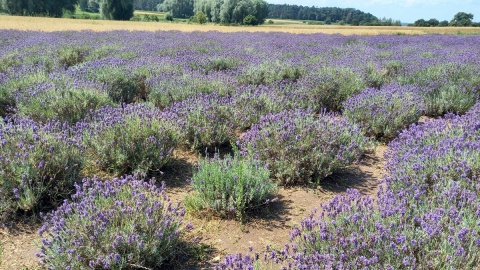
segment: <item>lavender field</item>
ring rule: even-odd
[[[259,250],[241,250],[222,259],[213,268],[225,269],[474,269],[480,266],[480,43],[480,36],[427,35],[419,36],[385,35],[372,36],[270,33],[76,31],[50,33],[12,30],[0,30],[0,220],[5,228],[42,216],[37,257],[41,266],[50,269],[152,269],[192,267],[192,259],[181,259],[196,250],[195,229],[188,220],[193,215],[236,220],[239,226],[248,222],[250,216],[279,203],[278,188],[316,186],[346,170],[380,145],[387,145],[385,173],[376,196],[362,195],[358,190],[350,189],[326,202],[322,202],[293,229],[282,233],[291,237],[288,243]],[[184,203],[171,200],[167,195],[168,185],[162,184],[164,172],[178,165],[178,150],[198,157],[198,165],[190,178],[177,180],[186,183]]]

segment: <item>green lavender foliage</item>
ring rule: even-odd
[[[235,155],[234,157],[228,156],[222,159],[218,155],[211,159],[207,158],[200,160],[198,170],[193,176],[191,180],[191,184],[194,191],[186,197],[185,203],[188,210],[195,211],[206,210],[210,210],[217,214],[224,216],[229,216],[234,215],[239,220],[244,221],[248,211],[261,207],[269,202],[271,197],[276,191],[276,185],[269,181],[270,172],[263,167],[259,161]]]

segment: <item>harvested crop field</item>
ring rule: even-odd
[[[0,29],[26,30],[51,32],[54,31],[79,31],[83,30],[104,31],[124,30],[129,31],[181,31],[190,32],[199,31],[203,32],[216,31],[229,33],[238,32],[280,32],[298,34],[312,34],[317,33],[351,35],[378,35],[382,34],[403,35],[444,34],[456,34],[471,35],[480,34],[480,29],[477,27],[388,27],[384,26],[378,27],[349,26],[327,25],[312,25],[304,24],[298,21],[278,20],[274,19],[274,25],[263,25],[255,27],[235,26],[225,26],[209,24],[205,25],[191,24],[179,22],[172,23],[168,22],[141,22],[119,21],[95,20],[73,19],[63,19],[39,17],[9,16],[0,16]]]

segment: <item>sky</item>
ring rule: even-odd
[[[399,20],[403,23],[412,23],[419,19],[423,19],[428,20],[432,18],[436,18],[440,21],[445,20],[450,21],[457,12],[464,12],[474,14],[473,22],[480,22],[480,0],[342,0],[266,0],[266,2],[274,4],[291,4],[307,6],[326,7],[355,8],[373,15],[379,18],[391,18],[395,20]]]

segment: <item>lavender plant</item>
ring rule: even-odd
[[[363,129],[366,135],[387,140],[390,140],[396,137],[397,133],[409,125],[416,122],[423,115],[424,109],[424,99],[418,87],[410,86],[403,86],[395,83],[386,85],[379,90],[372,88],[367,89],[357,95],[351,97],[343,103],[344,110],[343,115],[351,121],[360,125]]]
[[[425,96],[426,114],[432,116],[442,115],[446,113],[464,113],[472,106],[476,103],[480,96],[480,78],[478,75],[478,67],[467,63],[448,62],[438,64],[419,71],[404,79],[405,81],[414,83],[425,87],[424,96]]]
[[[136,70],[132,70],[126,66],[126,60],[114,58],[105,58],[107,59],[98,60],[90,62],[82,66],[74,68],[70,72],[76,76],[81,76],[83,80],[91,81],[103,85],[103,91],[105,91],[114,102],[121,103],[131,103],[148,99],[148,93],[145,82],[146,78],[141,73],[137,73]]]
[[[232,97],[233,119],[237,128],[243,131],[249,129],[251,126],[259,121],[261,117],[269,114],[276,113],[284,110],[297,108],[304,100],[304,96],[299,96],[294,89],[295,86],[287,81],[283,81],[274,83],[266,85],[248,85],[237,88],[235,93]]]
[[[118,175],[134,172],[151,173],[157,172],[171,161],[173,149],[178,145],[182,137],[180,128],[183,124],[179,120],[176,114],[169,112],[164,112],[144,104],[126,105],[122,108],[105,107],[98,110],[83,122],[77,125],[81,130],[86,151],[88,166]]]
[[[235,125],[232,119],[233,112],[231,106],[231,98],[227,97],[222,97],[216,93],[201,95],[194,96],[186,100],[174,104],[165,110],[169,112],[177,114],[179,118],[185,120],[183,130],[185,135],[183,144],[193,149],[202,150],[209,147],[213,147],[231,143],[235,141]]]
[[[89,51],[88,47],[84,45],[85,46],[68,46],[62,47],[57,50],[57,54],[59,59],[59,65],[62,66],[67,69],[72,66],[79,64],[85,61]]]
[[[196,211],[209,210],[222,216],[227,216],[235,215],[238,220],[245,221],[247,212],[263,206],[274,200],[272,197],[276,191],[276,185],[269,181],[269,171],[263,167],[259,161],[248,158],[244,158],[236,155],[234,157],[228,156],[222,159],[217,155],[212,159],[207,158],[200,160],[198,170],[193,176],[191,180],[191,185],[194,191],[186,197],[185,204],[188,210]]]
[[[30,117],[37,121],[46,121],[49,119],[55,119],[59,121],[66,122],[73,124],[83,119],[92,111],[94,111],[108,105],[114,106],[114,104],[108,95],[109,94],[89,86],[76,88],[67,86],[67,88],[54,89],[56,88],[47,89],[31,97],[27,100],[23,100],[17,104],[17,114]]]
[[[148,80],[147,85],[149,90],[148,101],[154,104],[158,107],[162,109],[169,106],[175,102],[178,102],[199,94],[217,93],[224,96],[234,91],[232,86],[236,83],[223,76],[219,76],[215,74],[207,75],[199,73],[187,73],[179,75],[173,75],[164,73]]]
[[[0,220],[4,220],[10,214],[14,214],[20,211],[27,212],[40,210],[47,206],[55,205],[60,200],[67,197],[73,189],[73,185],[78,179],[84,163],[83,153],[79,140],[65,123],[50,121],[44,124],[39,124],[28,118],[15,118],[0,122]]]
[[[181,240],[181,235],[184,228],[191,229],[190,225],[183,226],[183,220],[184,210],[179,203],[172,203],[165,193],[165,186],[157,187],[154,180],[147,182],[134,176],[127,176],[105,181],[95,179],[84,179],[81,186],[76,186],[77,190],[70,201],[66,201],[56,210],[46,216],[44,226],[38,231],[42,238],[41,251],[38,255],[43,266],[54,269],[125,269],[144,268],[149,269],[161,267],[178,253]]]
[[[325,113],[317,115],[307,110],[290,110],[262,117],[259,123],[252,126],[251,130],[245,133],[239,143],[244,154],[249,155],[264,162],[271,172],[274,179],[281,184],[305,183],[312,180],[317,182],[339,169],[349,165],[355,161],[371,146],[371,142],[361,134],[359,127],[349,122],[337,114]]]
[[[342,103],[351,96],[359,93],[365,88],[365,84],[361,78],[351,70],[347,68],[335,68],[328,67],[320,69],[314,73],[306,76],[299,81],[299,91],[305,93],[306,102],[309,103],[309,107],[317,112],[319,112],[324,109],[331,111],[338,111],[343,110]]]
[[[15,107],[15,101],[10,91],[5,90],[0,88],[0,117],[4,117],[9,114],[13,112]]]
[[[246,70],[239,76],[238,80],[240,84],[251,84],[256,85],[272,83],[272,82],[286,80],[295,81],[302,77],[304,72],[300,66],[297,66],[292,63],[285,61],[286,62],[275,61],[273,62],[266,62],[254,65],[248,66]]]

